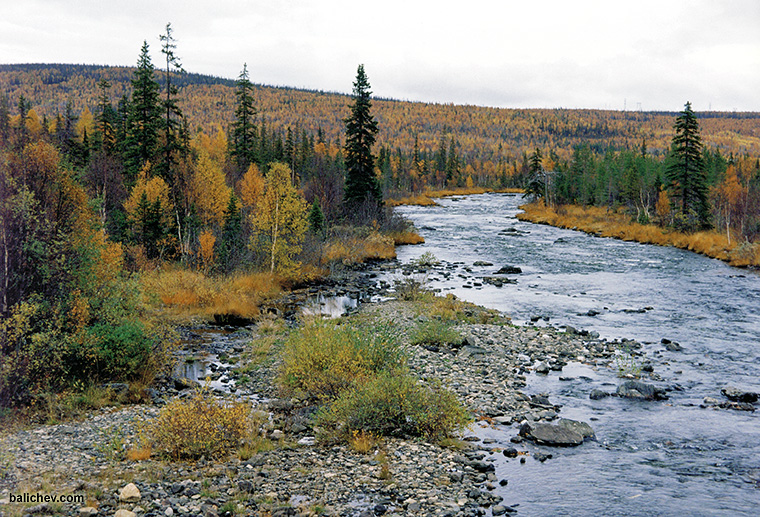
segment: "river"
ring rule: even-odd
[[[447,278],[432,273],[427,279],[429,286],[510,315],[519,324],[541,315],[538,324],[566,325],[597,332],[606,339],[629,338],[642,342],[665,386],[672,388],[668,402],[638,402],[614,397],[589,401],[588,393],[595,387],[611,392],[620,381],[613,370],[572,363],[560,374],[573,380],[560,381],[557,371],[547,376],[529,375],[525,393],[548,393],[552,402],[564,405],[560,416],[591,422],[598,439],[576,448],[550,450],[554,458],[546,462],[499,459],[496,473],[510,483],[497,489],[507,505],[517,504],[520,515],[672,515],[713,516],[760,515],[760,413],[699,407],[706,396],[724,400],[719,390],[728,385],[760,393],[760,276],[684,250],[594,237],[586,233],[517,221],[521,195],[488,194],[442,199],[436,207],[399,207],[399,211],[413,222],[427,242],[423,245],[402,247],[397,251],[400,262],[408,262],[428,251],[441,260],[457,264],[457,272]],[[511,276],[518,282],[498,287],[478,282],[474,277],[492,274],[503,265],[518,266],[523,273]],[[506,446],[516,428],[482,431]],[[662,337],[681,344],[683,351],[667,351],[661,342]],[[489,261],[494,266],[472,266],[477,261]]]

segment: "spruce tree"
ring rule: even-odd
[[[165,34],[160,35],[162,46],[161,52],[165,55],[165,98],[163,102],[164,117],[163,130],[164,136],[163,140],[162,161],[159,169],[166,182],[172,187],[176,184],[176,167],[178,163],[178,154],[184,154],[182,131],[183,114],[177,102],[178,89],[176,85],[172,83],[172,75],[185,73],[179,60],[175,53],[176,43],[172,31],[171,24],[167,22]]]
[[[670,198],[673,202],[679,226],[683,229],[688,230],[710,227],[710,215],[708,197],[708,191],[705,166],[702,153],[702,146],[698,122],[689,102],[687,102],[683,111],[678,115],[674,126],[675,134],[672,140],[668,166],[666,172],[666,177],[669,183],[668,189]]]
[[[366,201],[373,201],[378,204],[382,203],[382,193],[374,169],[375,158],[372,152],[372,147],[375,142],[378,126],[370,111],[371,107],[371,95],[370,86],[363,65],[359,65],[356,78],[353,87],[353,103],[351,107],[351,116],[344,120],[346,126],[345,160],[346,170],[346,177],[344,201],[347,207],[355,206]]]
[[[235,159],[237,167],[241,174],[245,172],[251,164],[256,162],[256,126],[255,122],[256,114],[252,94],[253,86],[250,82],[246,64],[244,64],[242,71],[236,82],[236,89],[235,93],[236,99],[235,119],[232,126],[231,156]]]
[[[132,85],[133,89],[132,100],[128,105],[127,122],[127,129],[124,146],[125,158],[125,174],[128,185],[134,184],[139,172],[147,161],[155,160],[160,123],[159,86],[154,77],[154,68],[148,53],[149,49],[147,42],[143,43]]]

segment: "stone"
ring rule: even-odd
[[[541,445],[554,446],[576,446],[581,444],[584,440],[583,435],[572,429],[557,425],[542,423],[526,423],[519,430],[520,435]]]
[[[140,500],[141,494],[138,488],[133,483],[129,483],[122,488],[119,495],[119,501],[124,502],[136,502]]]
[[[521,274],[522,272],[521,268],[520,267],[512,266],[503,266],[497,271],[493,274]]]
[[[735,402],[748,403],[752,404],[758,402],[758,393],[747,391],[741,390],[737,388],[728,386],[721,389],[721,393],[730,400]]]
[[[180,391],[188,389],[193,389],[200,386],[198,382],[186,377],[174,377],[173,380],[174,388]]]
[[[512,447],[508,447],[503,450],[503,454],[505,457],[514,458],[518,456],[518,450]]]
[[[120,509],[115,512],[114,517],[136,517],[136,515],[134,512],[124,509]]]
[[[494,516],[498,516],[506,514],[507,510],[505,506],[501,505],[497,505],[492,508],[492,515]]]
[[[535,368],[535,372],[539,374],[548,374],[550,370],[549,366],[545,363],[544,362],[540,362]]]
[[[598,389],[594,389],[589,393],[589,398],[592,400],[599,400],[610,396],[611,394],[602,390]]]
[[[592,438],[595,434],[593,430],[589,424],[582,422],[563,418],[558,420],[557,425],[561,427],[572,430],[576,432],[585,438]]]
[[[643,400],[666,400],[668,397],[663,390],[652,385],[640,381],[632,380],[628,380],[618,387],[616,393],[618,397]]]
[[[81,517],[87,517],[97,515],[98,511],[96,508],[87,506],[79,508],[78,512]]]

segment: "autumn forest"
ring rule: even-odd
[[[360,65],[352,95],[257,85],[244,64],[235,80],[186,73],[182,68],[169,25],[158,50],[142,45],[134,67],[74,65],[0,65],[0,313],[4,318],[0,328],[0,405],[32,404],[40,394],[86,379],[132,378],[154,372],[171,336],[155,314],[178,316],[183,312],[254,314],[262,295],[325,275],[337,265],[393,256],[393,244],[418,242],[418,238],[386,201],[442,189],[526,189],[541,206],[561,212],[568,205],[600,207],[631,222],[686,232],[712,230],[725,234],[729,243],[755,249],[760,235],[760,113],[697,112],[701,183],[693,189],[700,202],[687,207],[684,180],[675,179],[674,127],[681,105],[671,113],[556,109],[507,109],[412,102],[371,97],[370,77]]]

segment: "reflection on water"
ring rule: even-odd
[[[320,294],[308,297],[306,302],[302,308],[302,314],[313,316],[319,315],[334,318],[340,317],[357,308],[360,300],[347,295],[337,296],[327,296]]]

